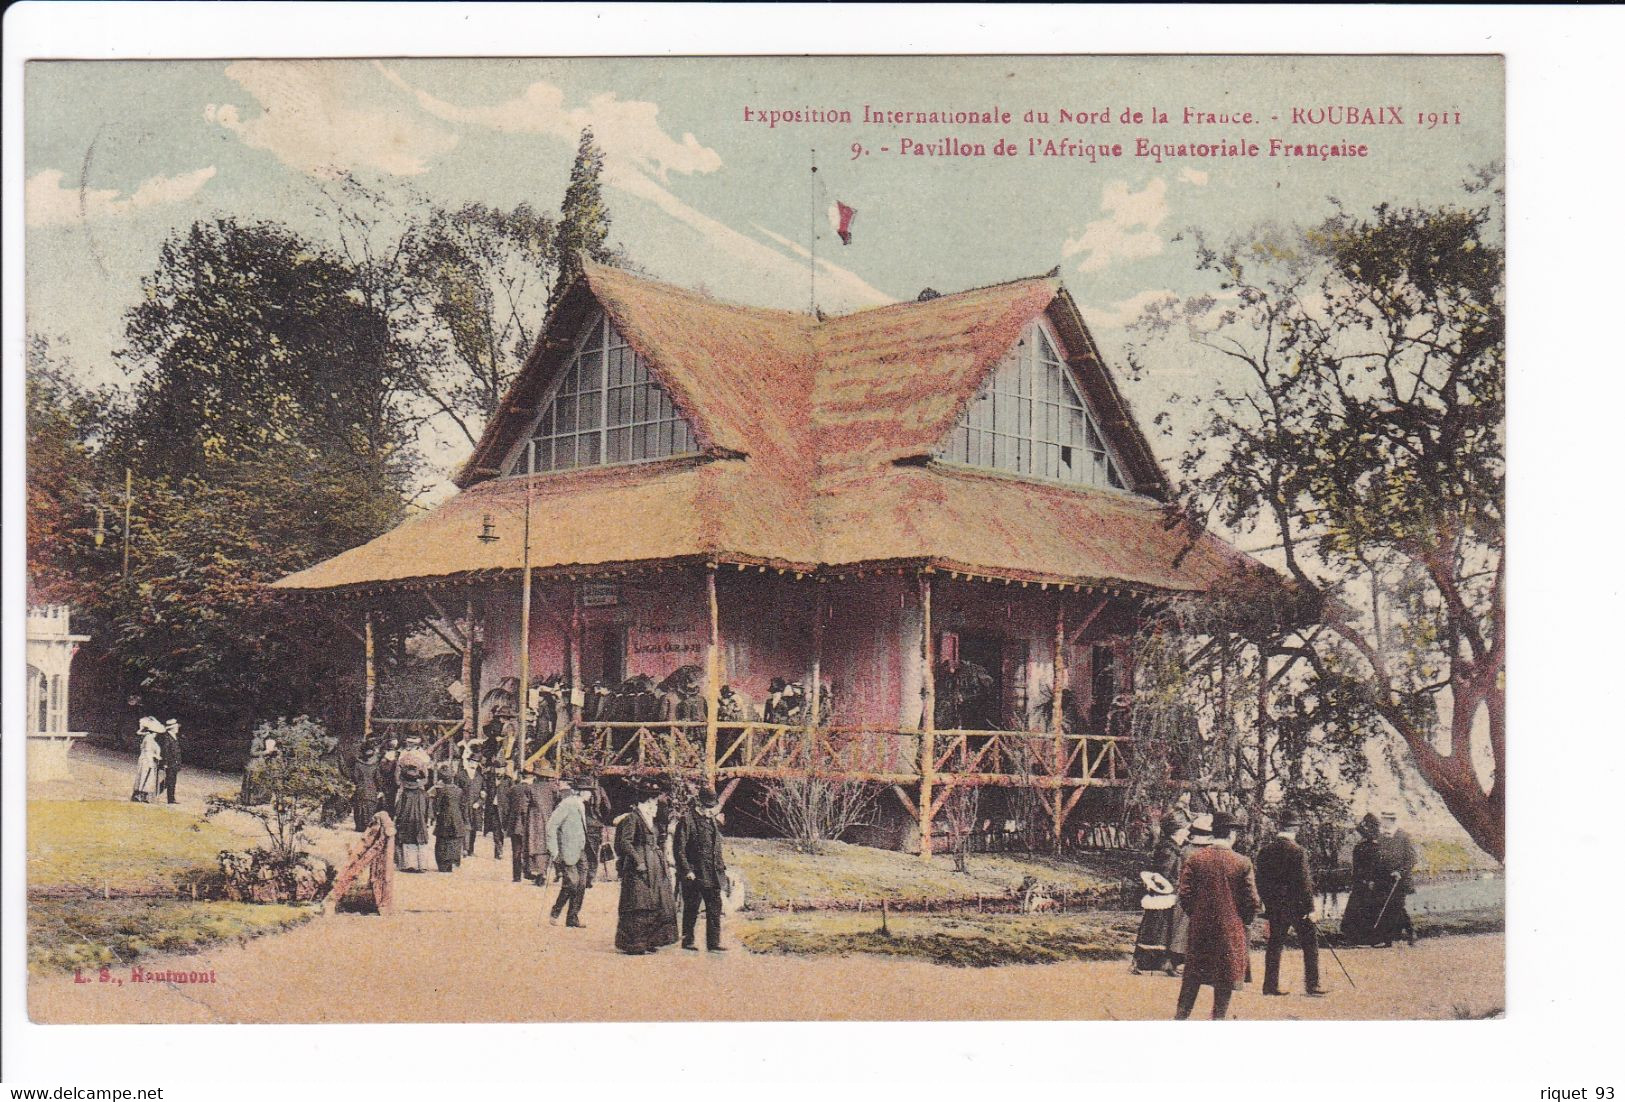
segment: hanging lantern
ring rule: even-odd
[[[105,541],[106,536],[105,519],[105,508],[97,506],[97,521],[94,533],[94,542],[96,547],[102,547]]]

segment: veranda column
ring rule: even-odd
[[[464,691],[463,712],[463,727],[465,740],[474,740],[477,721],[477,702],[475,696],[473,651],[475,628],[475,610],[473,597],[469,596],[465,603],[461,677]]]
[[[936,698],[934,678],[935,654],[932,620],[933,578],[928,572],[922,572],[919,578],[919,594],[922,626],[921,649],[923,690],[919,772],[920,776],[919,806],[920,856],[928,861],[932,854],[933,790],[935,775],[935,708]]]
[[[373,730],[373,720],[376,692],[375,640],[373,612],[369,609],[365,614],[364,637],[364,690],[363,713],[363,740],[371,739]]]
[[[717,776],[718,717],[720,690],[720,649],[719,612],[715,563],[708,563],[705,572],[705,588],[707,605],[708,629],[706,656],[706,724],[703,765],[706,784],[715,791]]]
[[[1056,781],[1053,810],[1053,838],[1058,848],[1061,840],[1065,810],[1063,781],[1066,763],[1066,748],[1064,734],[1064,697],[1068,684],[1069,672],[1065,656],[1066,643],[1065,594],[1063,590],[1056,593],[1056,606],[1052,686],[1051,729],[1054,759],[1053,770]]]

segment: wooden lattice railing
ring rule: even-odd
[[[715,773],[725,777],[768,777],[809,772],[832,777],[904,784],[918,780],[922,731],[893,728],[803,726],[760,722],[722,723],[717,728]],[[1020,785],[1024,783],[1116,785],[1128,778],[1128,740],[1113,736],[1029,732],[952,730],[935,732],[934,774],[973,783]],[[652,772],[702,772],[705,768],[706,725],[702,720],[658,723],[606,722],[559,728],[527,755],[526,769],[557,775],[571,765],[610,775]]]

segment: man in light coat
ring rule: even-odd
[[[549,922],[556,925],[561,912],[566,914],[566,927],[583,928],[580,913],[588,883],[589,871],[585,798],[593,788],[591,780],[577,780],[563,796],[549,817],[546,826],[548,849],[560,874],[560,889],[550,913]]]

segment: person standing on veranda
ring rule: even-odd
[[[579,916],[589,882],[588,837],[585,801],[590,795],[593,786],[591,780],[577,780],[556,806],[547,823],[548,847],[559,873],[560,889],[549,916],[549,924],[556,924],[562,911],[566,916],[566,926],[570,928],[584,928]]]
[[[1279,987],[1280,964],[1288,933],[1295,929],[1304,955],[1304,978],[1306,994],[1310,996],[1324,995],[1319,978],[1318,937],[1315,921],[1315,887],[1305,852],[1295,841],[1299,824],[1295,813],[1289,810],[1280,815],[1275,837],[1261,846],[1255,858],[1257,886],[1262,899],[1269,930],[1265,959],[1263,994],[1270,996],[1286,995]]]
[[[1175,1015],[1177,1020],[1189,1019],[1201,986],[1211,986],[1214,991],[1212,1019],[1226,1019],[1234,990],[1250,978],[1247,929],[1261,908],[1251,860],[1233,851],[1235,822],[1229,814],[1220,812],[1198,817],[1191,827],[1191,841],[1199,847],[1186,861],[1181,871],[1179,898],[1188,915],[1188,949]]]
[[[701,901],[705,907],[707,950],[714,952],[724,951],[721,941],[722,906],[727,884],[727,874],[719,823],[719,800],[714,790],[707,788],[700,791],[694,804],[679,819],[673,834],[673,851],[682,898],[682,948],[697,951],[695,931]]]

